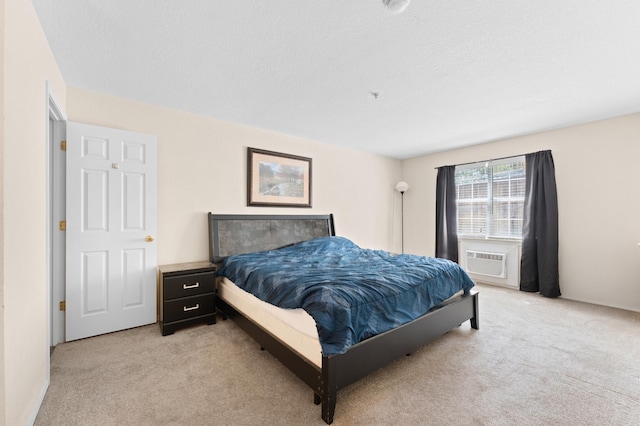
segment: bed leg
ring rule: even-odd
[[[333,395],[329,395],[325,394],[322,398],[322,418],[326,424],[332,424],[336,405],[336,393],[334,390]]]
[[[337,372],[335,359],[332,357],[323,356],[322,362],[321,389],[321,401],[322,419],[328,424],[332,424],[336,406],[337,391],[336,382],[336,376]]]
[[[225,302],[222,302],[217,296],[216,299],[216,303],[215,301],[216,308],[219,312],[220,311],[222,318],[223,321],[226,321],[228,319],[228,315],[223,304]]]
[[[319,405],[322,401],[321,400],[321,396],[314,392],[314,403],[315,405]]]
[[[473,294],[473,317],[470,319],[471,327],[476,330],[479,330],[479,310],[478,293]]]

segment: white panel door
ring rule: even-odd
[[[155,240],[157,225],[156,215],[157,193],[157,144],[155,136],[77,123],[67,122],[66,189],[66,340],[69,341],[156,322],[156,292],[157,244]]]

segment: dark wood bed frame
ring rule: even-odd
[[[469,319],[472,328],[479,330],[478,294],[476,290],[469,293],[452,298],[413,321],[389,331],[370,338],[350,347],[345,354],[322,356],[322,369],[316,366],[262,327],[238,312],[225,301],[218,298],[217,303],[225,318],[230,317],[263,348],[267,350],[309,386],[314,391],[314,404],[321,404],[323,420],[328,424],[332,423],[336,405],[337,391],[347,386],[399,358],[409,354]],[[215,215],[209,212],[210,261],[216,264],[229,255],[277,248],[322,236],[335,236],[335,229],[332,215]]]

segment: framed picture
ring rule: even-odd
[[[312,160],[309,158],[252,148],[248,148],[247,177],[247,206],[311,207],[311,182]]]

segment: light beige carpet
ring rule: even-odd
[[[467,322],[434,342],[339,392],[334,425],[640,425],[640,314],[489,286],[478,286],[480,293],[480,331],[472,330]],[[313,405],[313,392],[230,321],[218,321],[217,325],[195,327],[178,331],[174,335],[162,337],[157,324],[58,345],[51,357],[51,384],[34,425],[322,425],[319,406]]]

